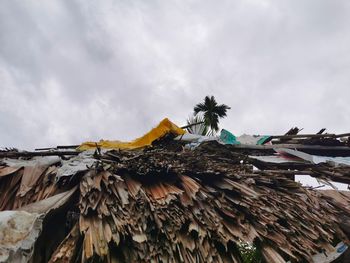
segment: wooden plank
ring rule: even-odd
[[[36,148],[35,151],[45,151],[49,150],[64,149],[74,149],[80,146],[81,145],[62,145],[60,146],[52,147],[40,148]]]
[[[243,151],[259,151],[267,153],[275,153],[275,149],[283,148],[287,148],[302,151],[310,154],[324,156],[350,156],[350,147],[346,146],[327,146],[313,145],[291,144],[276,144],[274,145],[230,145],[232,150]]]
[[[56,156],[73,155],[77,155],[81,152],[75,151],[38,151],[36,152],[0,152],[0,158],[12,158],[25,157],[44,156]]]
[[[305,149],[324,150],[339,150],[350,151],[350,147],[346,146],[329,146],[313,145],[293,144],[286,144],[266,145],[248,145],[240,144],[238,145],[232,145],[231,144],[232,148],[243,149],[259,150],[272,149],[284,148],[299,149]]]
[[[205,122],[203,121],[199,122],[198,122],[190,124],[183,126],[179,127],[182,129],[186,129],[193,126],[200,124],[203,124]]]
[[[336,137],[336,134],[299,134],[295,135],[275,135],[271,136],[273,140],[274,139],[285,139],[302,138],[319,138],[332,137],[332,138]]]
[[[336,134],[335,138],[348,137],[350,136],[350,133],[345,133],[337,135]]]
[[[66,149],[77,148],[81,145],[64,145],[62,146],[58,146],[55,148],[60,149]]]
[[[350,136],[350,133],[336,134],[329,134],[325,133],[327,134],[306,134],[288,135],[271,135],[272,139],[285,139],[302,138],[328,138],[326,137],[333,138],[337,138],[346,137]]]

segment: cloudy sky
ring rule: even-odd
[[[329,132],[350,132],[350,0],[288,0],[280,1],[258,0],[206,1],[201,0],[163,1],[128,1],[124,0],[89,1],[85,0],[37,1],[3,0],[0,4],[0,146],[11,146],[27,149],[68,144],[77,144],[85,140],[114,139],[128,140],[141,135],[166,116],[181,126],[191,113],[194,105],[202,100],[205,95],[214,95],[219,102],[231,106],[228,116],[220,125],[236,134],[281,134],[293,126],[303,127],[305,132],[316,132],[325,126]]]

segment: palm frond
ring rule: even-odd
[[[227,110],[231,109],[230,107],[224,104],[222,104],[215,107],[215,113],[221,118],[227,116],[226,111],[227,113]]]
[[[204,100],[205,105],[209,106],[210,105],[213,98],[213,96],[209,97],[210,96],[206,96]]]
[[[209,135],[209,128],[205,123],[203,115],[197,115],[193,116],[192,114],[187,120],[187,125],[191,125],[191,126],[187,128],[187,131],[192,134],[207,136]],[[192,125],[193,124],[195,125]]]
[[[196,116],[199,112],[203,112],[207,110],[206,105],[202,103],[197,104],[194,108],[194,113]]]

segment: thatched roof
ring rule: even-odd
[[[40,232],[24,245],[18,240],[0,239],[0,251],[5,259],[19,258],[38,262],[241,262],[240,243],[246,242],[255,246],[261,253],[266,262],[312,262],[314,254],[334,251],[334,246],[341,241],[349,243],[346,222],[350,217],[349,198],[342,202],[325,196],[319,191],[303,187],[292,179],[291,175],[298,174],[298,170],[289,170],[275,164],[264,163],[248,156],[263,155],[255,150],[239,151],[234,147],[213,142],[206,142],[191,150],[184,148],[184,142],[165,137],[149,147],[135,150],[95,150],[69,155],[62,152],[54,156],[21,157],[20,153],[12,150],[4,151],[0,160],[0,210],[18,211],[12,217],[30,215],[36,218],[29,222],[39,222]],[[325,179],[339,177],[344,181],[350,178],[350,167],[344,166],[335,167],[324,163],[299,166],[301,171]],[[260,163],[260,171],[252,168]],[[23,234],[32,232],[28,227]]]

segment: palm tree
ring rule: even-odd
[[[214,97],[215,96],[208,97],[210,96],[206,96],[204,99],[204,103],[200,103],[195,106],[194,109],[194,114],[197,115],[198,113],[202,113],[204,117],[204,123],[209,127],[210,127],[212,135],[219,130],[218,123],[219,125],[219,118],[222,118],[226,116],[226,114],[227,110],[231,108],[230,107],[224,104],[218,105]]]
[[[187,130],[190,134],[195,134],[205,136],[209,136],[210,134],[209,128],[208,127],[205,123],[204,121],[204,117],[200,115],[191,115],[187,120],[187,125],[185,126]]]

